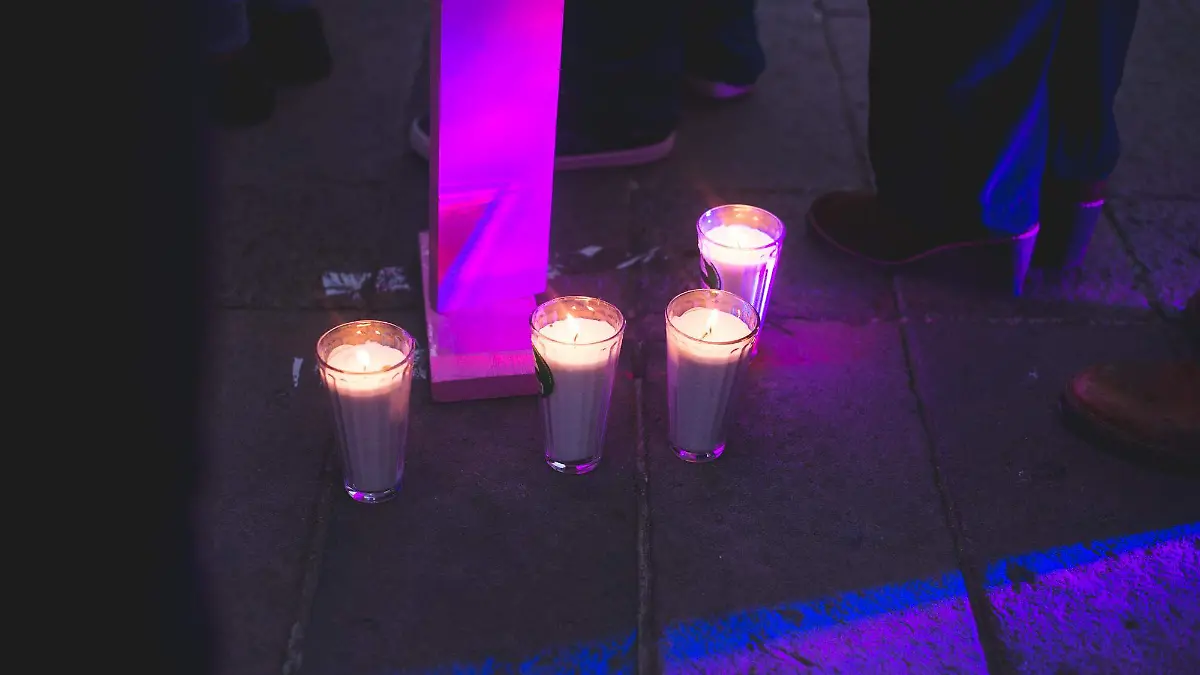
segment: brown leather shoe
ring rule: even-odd
[[[1068,383],[1062,399],[1064,413],[1077,429],[1108,447],[1127,452],[1135,458],[1176,467],[1200,469],[1200,364],[1185,361],[1142,364],[1116,364],[1092,366],[1079,373]]]
[[[981,228],[963,228],[951,231],[934,227],[927,223],[912,223],[898,217],[881,204],[876,195],[866,191],[840,191],[822,195],[813,202],[806,219],[808,231],[841,251],[879,265],[902,265],[917,262],[927,257],[960,249],[990,246],[1010,246],[1013,254],[1013,286],[1019,296],[1039,232],[1038,224],[1017,235],[998,235]]]

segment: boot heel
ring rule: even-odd
[[[1064,270],[1081,266],[1102,212],[1106,187],[1103,182],[1079,184],[1061,184],[1047,187],[1042,203],[1042,212],[1039,218],[1042,228],[1033,263],[1035,267],[1053,270]]]
[[[1019,297],[1023,294],[1025,280],[1032,263],[1033,256],[1039,237],[1039,226],[1035,226],[1028,232],[1014,239],[1011,243],[1011,256],[1012,288],[1015,297]]]
[[[1103,202],[1075,206],[1070,213],[1050,214],[1053,220],[1043,222],[1056,222],[1058,227],[1047,227],[1040,237],[1034,264],[1040,268],[1060,270],[1071,269],[1081,265],[1099,220]]]

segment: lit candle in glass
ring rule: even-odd
[[[765,314],[770,296],[772,284],[786,231],[782,221],[772,214],[757,207],[736,204],[715,207],[704,213],[697,222],[698,245],[700,253],[701,278],[705,288],[732,292],[753,304],[761,321]]]
[[[318,366],[332,404],[346,492],[357,501],[374,504],[395,497],[403,472],[409,414],[413,361],[416,351],[415,339],[400,327],[381,321],[358,321],[337,326],[321,337],[317,344]]]
[[[667,348],[668,441],[676,455],[688,462],[705,462],[714,460],[724,453],[729,416],[736,388],[749,360],[759,333],[759,320],[756,309],[747,301],[726,291],[708,290],[692,290],[679,295],[669,303],[666,312]]]
[[[531,336],[542,394],[541,405],[544,427],[545,459],[550,467],[562,473],[583,474],[593,470],[601,460],[610,400],[625,327],[624,317],[616,307],[602,300],[579,296],[567,296],[551,300],[538,307],[531,316]]]

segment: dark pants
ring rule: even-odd
[[[627,137],[631,131],[653,135],[676,128],[679,116],[679,88],[684,73],[737,86],[755,82],[765,68],[765,56],[758,42],[753,0],[565,0],[559,116],[560,124],[594,136]]]
[[[994,231],[1016,233],[1039,221],[1039,203],[1044,184],[1100,181],[1107,178],[1116,165],[1120,146],[1112,110],[1139,6],[1137,0],[994,0],[986,3],[870,0],[870,153],[880,199],[908,220],[948,228],[980,223]]]

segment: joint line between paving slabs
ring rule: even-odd
[[[988,672],[1002,674],[1013,672],[1011,658],[1006,647],[1000,639],[999,623],[987,595],[985,577],[980,565],[967,553],[961,520],[938,460],[936,441],[927,408],[920,394],[915,360],[907,326],[902,324],[897,326],[908,377],[908,386],[915,403],[924,438],[933,478],[946,526],[950,534],[957,566],[964,580],[969,605]],[[893,278],[893,294],[898,310],[905,314],[907,308],[897,281]]]
[[[1151,280],[1149,267],[1143,263],[1137,255],[1129,237],[1122,226],[1121,222],[1110,202],[1106,201],[1101,209],[1111,223],[1124,252],[1131,262],[1134,268],[1134,279],[1137,290],[1146,300],[1157,316],[1161,319],[1169,321],[1170,317],[1163,303],[1154,290],[1154,286]]]
[[[303,645],[310,622],[328,531],[330,514],[332,507],[336,472],[334,462],[334,438],[325,443],[326,452],[320,478],[321,489],[314,511],[314,521],[306,554],[300,594],[296,612],[296,618],[290,629],[285,657],[281,669],[282,675],[296,675],[301,671],[303,662]]]
[[[644,343],[640,339],[634,343],[631,358],[634,392],[635,416],[635,450],[637,510],[637,546],[638,590],[636,654],[637,674],[650,675],[657,672],[657,637],[654,627],[653,598],[652,588],[653,574],[651,555],[651,521],[649,503],[649,482],[643,387],[646,372]]]

